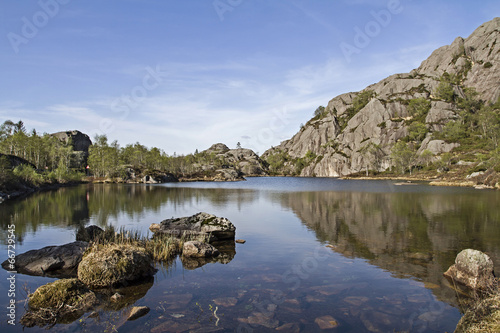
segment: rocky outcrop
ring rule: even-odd
[[[51,134],[51,136],[55,137],[66,144],[71,143],[73,150],[71,158],[71,167],[78,168],[83,166],[87,163],[87,159],[89,155],[89,148],[92,144],[92,142],[89,137],[89,136],[77,130],[67,131],[59,132]]]
[[[409,102],[420,98],[430,102],[430,109],[425,111],[420,121],[429,133],[425,148],[436,154],[447,152],[456,147],[456,143],[444,144],[431,138],[432,133],[440,131],[449,121],[457,119],[458,112],[454,104],[434,96],[444,74],[455,78],[454,94],[459,97],[464,97],[464,88],[474,88],[478,93],[479,98],[487,102],[496,102],[500,95],[500,45],[497,41],[500,37],[500,17],[478,27],[467,39],[458,38],[450,45],[439,48],[417,68],[408,73],[393,75],[358,92],[345,93],[332,99],[321,114],[316,115],[290,139],[266,151],[261,157],[272,165],[273,156],[279,156],[285,164],[284,170],[290,174],[299,174],[303,176],[319,176],[338,177],[360,172],[366,169],[381,171],[387,170],[391,165],[390,154],[392,148],[397,141],[408,136],[410,132],[409,124],[417,118],[409,109]]]
[[[86,250],[88,246],[87,242],[78,241],[59,246],[49,246],[36,250],[31,250],[16,256],[15,261],[15,269],[11,269],[8,259],[2,263],[2,267],[10,271],[16,270],[20,273],[30,275],[56,277],[76,277],[76,269],[82,258],[83,254]]]
[[[211,162],[208,163],[195,165],[195,167],[202,171],[206,171],[209,170],[218,172],[230,170],[234,171],[241,176],[260,176],[267,175],[267,169],[264,163],[256,153],[249,149],[244,148],[230,149],[223,143],[216,143],[208,149],[201,152],[204,156],[209,156]],[[234,172],[233,174],[229,177],[234,177]]]
[[[121,285],[154,275],[156,271],[153,265],[153,260],[143,248],[130,245],[121,245],[112,244],[108,245],[97,245],[91,248],[84,256],[78,266],[78,279],[91,288],[98,288]]]
[[[457,256],[455,262],[444,274],[448,278],[465,286],[472,289],[482,289],[484,290],[490,288],[495,281],[495,278],[493,273],[494,267],[493,262],[488,255],[479,251],[471,249],[467,249],[460,252]]]
[[[183,236],[204,236],[212,240],[234,240],[236,227],[226,218],[222,217],[217,217],[211,214],[201,212],[190,217],[173,218],[162,221],[160,224],[152,224],[149,229],[156,234],[167,234],[180,237]]]

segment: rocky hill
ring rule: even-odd
[[[243,180],[243,176],[264,176],[268,175],[267,168],[265,164],[256,153],[249,149],[242,148],[230,149],[223,143],[216,143],[209,148],[195,155],[196,159],[192,166],[192,173],[185,179],[200,180],[205,180],[205,178],[209,180]]]
[[[451,45],[444,46],[434,51],[420,66],[409,73],[393,75],[358,92],[345,93],[332,99],[325,108],[317,110],[314,117],[290,139],[266,151],[261,157],[270,164],[270,171],[276,174],[292,174],[304,176],[323,176],[338,177],[370,170],[383,171],[397,164],[396,143],[403,142],[397,148],[408,149],[414,156],[406,161],[409,171],[413,166],[427,164],[441,160],[444,154],[455,151],[464,144],[465,136],[471,141],[497,137],[489,146],[483,145],[483,149],[490,150],[498,147],[498,128],[490,130],[496,133],[489,135],[485,127],[500,121],[498,109],[500,93],[500,17],[479,26],[468,38],[457,37]],[[475,158],[469,157],[469,162]]]

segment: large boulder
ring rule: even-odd
[[[97,288],[123,285],[147,277],[153,276],[156,271],[153,265],[153,261],[144,248],[130,245],[123,245],[109,244],[107,245],[95,245],[83,256],[82,260],[78,266],[78,279],[91,288]]]
[[[168,234],[180,237],[183,236],[203,236],[210,237],[210,240],[223,240],[228,239],[230,240],[235,238],[235,226],[226,218],[217,216],[203,212],[188,217],[174,218],[165,220],[160,223],[159,227],[155,224],[150,227],[150,230],[156,233]]]
[[[76,277],[76,269],[82,258],[83,254],[88,247],[89,243],[81,241],[78,241],[59,246],[48,246],[41,249],[31,250],[16,256],[14,267],[10,267],[10,263],[7,260],[2,263],[3,268],[10,271],[17,270],[19,273],[38,276],[60,277]]]
[[[493,262],[488,255],[480,251],[471,249],[467,249],[460,252],[455,259],[455,264],[451,266],[443,275],[451,279],[454,281],[473,289],[488,289],[495,280],[493,269]]]
[[[52,325],[58,322],[71,322],[79,317],[93,305],[97,303],[97,298],[95,294],[86,287],[80,280],[74,279],[63,279],[38,287],[34,293],[29,295],[28,301],[29,309],[23,316],[20,321],[24,326],[31,327],[37,325],[42,327],[46,325]]]

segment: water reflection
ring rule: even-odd
[[[442,300],[458,306],[454,292],[449,288],[441,288],[449,283],[442,277],[442,273],[453,263],[457,253],[466,248],[474,248],[488,253],[494,262],[496,267],[500,267],[500,244],[497,239],[500,234],[500,210],[495,209],[498,202],[498,195],[494,193],[468,193],[452,195],[435,195],[428,193],[373,193],[351,192],[293,192],[273,194],[273,200],[279,201],[283,206],[290,207],[309,229],[314,231],[319,240],[334,245],[335,251],[349,257],[358,257],[368,259],[370,263],[389,271],[396,277],[414,277],[424,282]]]
[[[99,311],[100,320],[85,318],[85,328],[76,322],[69,327],[75,331],[94,329],[102,332],[104,322],[109,323],[105,328],[109,330],[115,325],[125,331],[141,330],[160,331],[225,327],[228,332],[242,325],[250,325],[257,331],[274,331],[276,325],[306,331],[319,331],[318,323],[332,315],[340,324],[338,331],[401,331],[433,328],[437,331],[452,331],[459,317],[457,306],[456,296],[442,276],[460,250],[469,247],[488,252],[498,267],[500,263],[500,212],[497,208],[500,197],[499,192],[431,188],[427,186],[393,186],[389,183],[343,181],[319,179],[261,179],[238,183],[215,184],[211,183],[176,184],[171,186],[115,185],[83,186],[38,194],[25,199],[3,204],[0,209],[0,225],[6,231],[9,224],[15,223],[18,240],[26,239],[26,249],[53,245],[50,234],[55,231],[68,233],[88,224],[123,226],[127,229],[141,228],[146,231],[150,223],[174,216],[187,216],[204,210],[228,218],[236,225],[238,235],[248,241],[243,245],[239,244],[237,257],[234,242],[224,246],[217,245],[222,254],[215,261],[187,261],[181,258],[156,274],[154,283],[146,285],[123,305],[110,303]],[[327,243],[334,247],[314,269],[300,270],[292,276],[285,274],[308,263],[317,246],[324,250]],[[125,313],[131,304],[148,305],[152,310],[147,316],[134,322],[124,322]],[[34,288],[50,281],[19,275],[20,283],[23,278]],[[216,305],[224,316],[217,327],[210,306]],[[280,302],[272,301],[278,293],[282,296]]]

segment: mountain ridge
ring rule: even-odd
[[[407,73],[394,74],[357,92],[344,93],[332,99],[321,113],[317,114],[291,138],[266,151],[261,157],[269,163],[271,172],[275,174],[288,175],[336,177],[352,175],[369,169],[378,172],[387,170],[396,164],[391,155],[394,147],[398,141],[414,142],[413,147],[420,157],[425,150],[430,152],[433,162],[440,160],[442,154],[449,153],[462,144],[439,135],[449,122],[462,121],[460,108],[464,101],[476,101],[485,105],[493,104],[500,98],[500,17],[480,25],[468,38],[457,37],[451,44],[437,49],[415,69]],[[414,132],[419,133],[418,140],[412,140]]]

